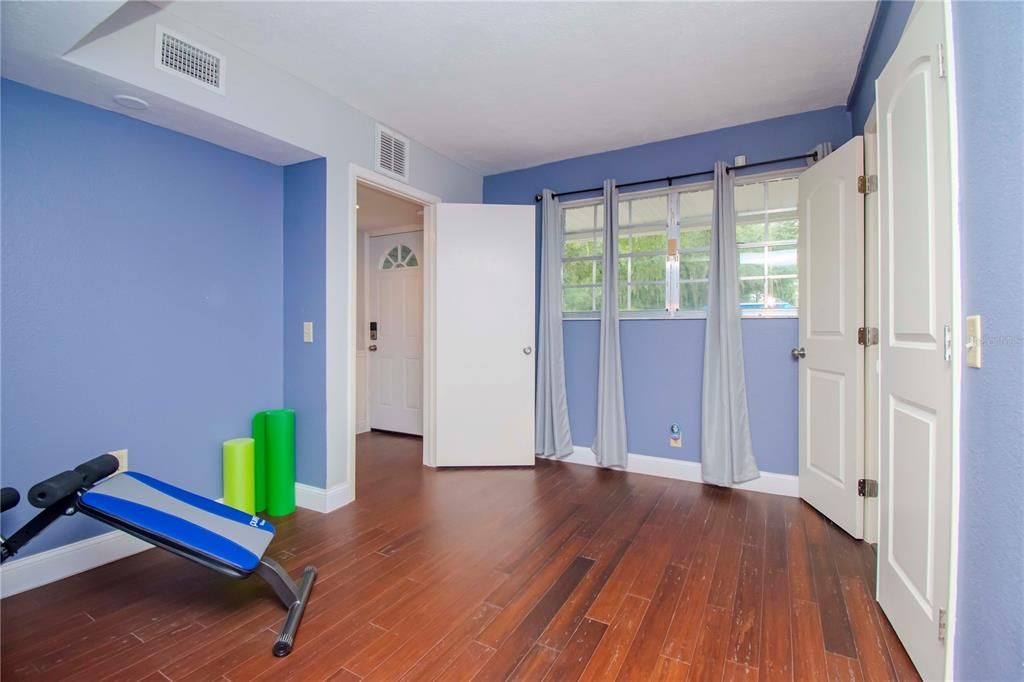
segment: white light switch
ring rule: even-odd
[[[973,368],[981,368],[982,364],[981,349],[982,336],[981,325],[981,318],[979,315],[967,316],[966,333],[967,365]]]
[[[737,167],[745,166],[747,162],[745,155],[737,155],[734,160],[734,166]]]
[[[306,343],[313,343],[313,323],[309,321],[303,323],[303,341]]]

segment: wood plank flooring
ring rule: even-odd
[[[421,467],[420,440],[375,432],[358,437],[358,501],[327,516],[304,510],[274,522],[279,531],[269,553],[295,574],[312,562],[320,573],[291,657],[276,660],[269,649],[285,612],[258,578],[236,582],[155,549],[0,602],[0,670],[4,680],[476,680],[483,682],[502,680],[912,680],[918,675],[873,597],[870,547],[854,541],[801,501],[541,460],[534,469],[432,471]]]

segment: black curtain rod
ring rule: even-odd
[[[715,170],[711,170],[695,172],[684,174],[625,183],[615,185],[618,189],[661,182],[666,182],[668,186],[672,185],[673,181],[710,174]],[[768,160],[737,166],[728,166],[726,170],[731,171],[757,167],[767,165],[811,158],[817,160],[817,151],[805,154]],[[603,191],[603,187],[590,188],[553,193],[554,198],[570,195]],[[542,201],[542,194],[536,194],[535,201]]]

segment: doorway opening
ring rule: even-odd
[[[372,450],[370,431],[386,432],[412,442],[403,451],[423,463],[427,463],[422,444],[429,428],[426,398],[430,391],[427,329],[431,263],[427,248],[433,205],[426,196],[417,196],[368,171],[353,172],[353,201],[356,218],[355,253],[355,306],[352,312],[355,341],[355,461]]]

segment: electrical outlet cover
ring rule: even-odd
[[[119,473],[128,470],[128,449],[120,449],[122,450],[111,451],[108,453],[115,456],[119,462],[119,466],[116,473]]]

